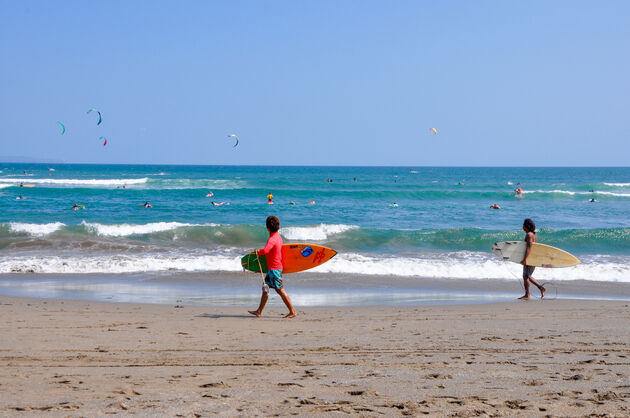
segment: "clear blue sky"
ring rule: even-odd
[[[0,156],[23,156],[95,163],[339,165],[628,165],[630,150],[630,1],[226,1],[0,1]],[[96,127],[96,115],[85,113],[91,106],[102,110],[104,122]],[[229,133],[239,134],[240,146],[233,148]],[[61,137],[57,120],[66,124],[67,132]],[[440,131],[436,137],[428,131],[432,126]],[[104,148],[99,135],[110,139]]]

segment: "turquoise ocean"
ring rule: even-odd
[[[607,286],[630,283],[630,168],[307,167],[21,164],[0,163],[0,294],[54,296],[156,302],[179,300],[202,303],[249,303],[258,297],[255,275],[241,271],[240,256],[264,244],[268,233],[264,225],[267,215],[279,216],[284,242],[306,242],[329,246],[339,252],[331,261],[311,271],[287,277],[288,290],[294,280],[298,299],[303,304],[342,304],[333,295],[345,292],[353,300],[393,301],[393,294],[399,294],[401,303],[409,303],[407,288],[422,289],[413,283],[507,281],[514,284],[520,275],[520,266],[500,260],[489,252],[494,241],[523,240],[522,221],[532,217],[538,228],[538,241],[570,251],[581,259],[582,264],[568,269],[537,269],[539,279],[562,285],[572,281],[590,281]],[[522,198],[513,197],[517,186],[524,190]],[[274,205],[267,204],[267,194],[274,194]],[[308,283],[318,283],[315,291],[308,291]],[[86,208],[71,211],[74,202]],[[499,204],[500,210],[489,209],[491,204]],[[439,300],[425,295],[423,301]],[[211,203],[228,202],[220,207]],[[153,208],[141,206],[148,201]]]

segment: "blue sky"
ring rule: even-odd
[[[515,165],[627,165],[630,152],[630,1],[225,1],[173,2],[151,1],[0,1],[0,156],[23,156],[89,163],[338,165],[470,165],[474,166]],[[102,111],[104,122],[96,127],[96,115],[86,113],[92,106]],[[240,145],[233,149],[229,133],[240,135]],[[100,135],[109,138],[108,146],[103,148]],[[68,127],[62,137],[58,120]],[[431,135],[430,127],[438,128],[438,136]]]

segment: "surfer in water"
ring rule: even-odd
[[[532,283],[541,291],[541,299],[544,297],[546,289],[535,280],[532,276],[536,266],[527,266],[527,259],[531,252],[532,244],[537,242],[536,231],[534,221],[528,218],[524,220],[523,229],[526,233],[525,241],[526,243],[526,251],[523,259],[521,263],[523,266],[523,277],[525,293],[522,297],[518,298],[521,300],[530,300],[530,283]]]
[[[257,310],[248,312],[256,317],[260,317],[267,301],[269,296],[269,289],[272,288],[278,293],[289,310],[289,313],[284,318],[292,318],[298,315],[292,305],[289,297],[283,287],[282,278],[282,271],[283,267],[282,260],[282,248],[283,242],[282,238],[278,232],[280,225],[279,219],[275,216],[269,216],[266,221],[266,225],[269,235],[266,245],[263,249],[256,250],[257,256],[265,255],[267,259],[268,270],[263,287],[260,303]]]
[[[267,194],[268,204],[274,204],[273,199],[274,197],[272,193]]]

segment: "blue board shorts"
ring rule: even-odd
[[[282,270],[268,270],[265,278],[265,282],[269,287],[274,289],[279,290],[283,288],[282,277]]]

